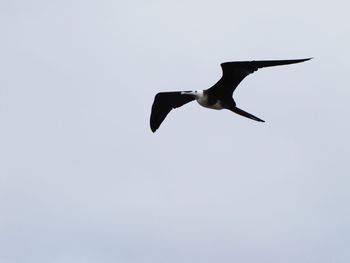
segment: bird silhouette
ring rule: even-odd
[[[263,120],[237,107],[232,95],[236,88],[245,77],[261,68],[291,64],[303,62],[312,59],[310,58],[306,58],[304,59],[282,60],[247,61],[229,62],[222,63],[221,66],[223,74],[222,75],[218,82],[208,89],[204,90],[165,92],[156,93],[152,107],[150,119],[150,125],[152,132],[155,132],[159,127],[171,110],[180,107],[189,102],[196,100],[201,106],[218,110],[223,109],[227,109],[240,115],[259,122],[264,122]]]

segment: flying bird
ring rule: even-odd
[[[155,132],[159,127],[171,110],[180,107],[189,102],[196,100],[201,106],[217,110],[226,109],[245,117],[260,122],[264,122],[263,120],[237,107],[232,95],[236,88],[245,77],[261,68],[291,64],[303,62],[312,59],[310,58],[306,58],[304,59],[282,60],[250,61],[226,62],[221,64],[223,74],[222,75],[218,82],[208,89],[204,90],[165,92],[156,93],[152,107],[150,119],[150,125],[152,132]]]

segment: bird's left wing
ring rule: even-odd
[[[180,107],[189,102],[194,100],[195,99],[192,95],[182,94],[182,92],[161,92],[156,95],[152,106],[150,121],[150,125],[152,132],[155,132],[159,127],[166,117],[171,110]]]

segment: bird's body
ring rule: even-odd
[[[180,107],[185,104],[196,99],[201,106],[216,110],[227,109],[245,117],[261,122],[265,122],[264,121],[253,115],[238,108],[232,96],[233,92],[242,80],[247,76],[260,68],[298,63],[309,60],[310,58],[305,59],[287,60],[254,61],[230,62],[222,63],[221,65],[223,72],[221,79],[213,86],[206,90],[171,92],[161,92],[156,95],[153,103],[150,121],[151,130],[155,132],[168,114],[172,109]]]
[[[193,96],[195,96],[196,101],[202,106],[207,108],[219,110],[223,109],[223,108],[219,100],[214,100],[210,101],[208,96],[207,91],[203,90],[195,90],[197,91],[186,92],[182,92],[182,94],[193,94]]]
[[[219,110],[224,109],[224,108],[220,100],[218,99],[214,99],[213,97],[210,101],[210,98],[205,90],[196,90],[198,91],[194,91],[197,93],[196,98],[195,98],[198,103],[199,104],[204,107],[212,109]]]

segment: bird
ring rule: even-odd
[[[313,58],[305,58],[303,59],[275,60],[264,60],[242,61],[227,62],[221,63],[222,75],[218,82],[208,89],[204,90],[184,91],[160,92],[155,95],[151,110],[150,121],[150,127],[153,133],[159,128],[161,124],[172,109],[178,108],[194,100],[204,107],[217,110],[226,109],[240,115],[258,122],[263,122],[265,121],[237,107],[234,99],[233,98],[233,93],[237,87],[245,77],[261,68],[285,65],[304,62]]]

